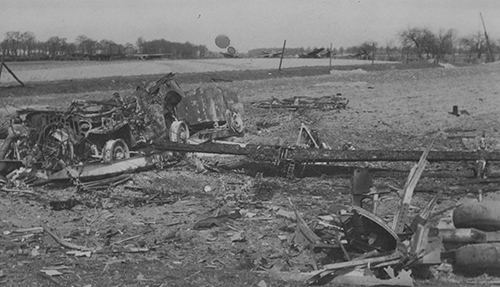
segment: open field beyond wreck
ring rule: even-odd
[[[312,271],[315,264],[323,264],[317,255],[297,249],[292,240],[296,226],[289,199],[310,225],[320,216],[337,213],[339,204],[350,204],[350,164],[343,165],[349,171],[330,176],[287,179],[283,177],[262,177],[221,168],[241,160],[235,156],[190,156],[176,164],[135,174],[124,184],[89,192],[70,186],[50,185],[24,191],[3,189],[0,196],[0,285],[15,286],[305,286],[302,282],[288,281],[277,275],[282,271]],[[349,143],[357,149],[424,150],[434,138],[433,150],[466,150],[475,148],[474,139],[462,141],[457,131],[479,136],[484,131],[490,148],[500,144],[500,63],[456,68],[437,68],[369,71],[363,70],[333,70],[330,74],[245,80],[244,73],[239,80],[215,84],[236,90],[244,107],[245,136],[235,141],[266,144],[294,144],[302,122],[320,133],[321,139],[337,150]],[[275,68],[280,59],[267,60],[265,65],[259,60],[238,59],[219,62],[184,61],[189,64],[182,68],[173,61],[123,63],[109,69],[83,64],[80,69],[58,65],[39,72],[32,67],[23,71],[23,63],[10,67],[27,82],[115,76],[132,76],[170,72],[181,73]],[[439,211],[459,203],[474,200],[480,188],[486,199],[500,199],[500,187],[496,184],[473,184],[465,164],[429,164],[416,188],[411,210],[413,216],[428,203],[438,190],[444,193],[433,211]],[[25,88],[26,97],[21,88],[0,89],[0,102],[5,108],[0,113],[2,117],[20,107],[35,106],[67,107],[74,99],[101,99],[110,97],[114,90],[96,85],[87,91],[69,88],[63,83],[48,83]],[[310,110],[296,111],[261,109],[252,106],[251,102],[273,98],[282,99],[297,96],[322,97],[339,93],[350,101],[346,109],[329,111]],[[454,286],[487,285],[500,279],[489,275],[466,278],[440,266],[430,268],[433,278],[416,280],[416,286]],[[376,189],[389,190],[391,186],[402,186],[413,163],[381,164],[359,163],[355,166],[388,168],[390,172],[374,173]],[[54,231],[68,242],[94,251],[70,253],[50,236],[36,229],[26,233],[10,233],[15,229],[41,227]],[[388,222],[392,221],[399,199],[394,193],[388,193],[381,202],[378,215]],[[186,90],[209,84],[193,79],[184,84],[179,74],[181,86]],[[121,95],[132,95],[134,87],[114,86]],[[307,65],[297,59],[285,59],[285,67]],[[71,199],[69,208],[55,207],[51,202]],[[451,210],[434,222],[449,223]],[[449,114],[455,104],[461,112],[460,117]],[[49,270],[62,273],[54,276],[39,270]],[[327,286],[345,286],[334,281]],[[46,86],[62,87],[57,91]],[[158,66],[135,67],[136,64]]]
[[[74,79],[99,78],[118,76],[131,76],[156,74],[172,72],[179,73],[194,73],[220,71],[243,70],[270,69],[277,69],[279,64],[279,58],[268,59],[264,58],[255,58],[225,59],[216,59],[178,60],[122,61],[103,62],[91,61],[14,62],[8,64],[16,73],[20,78],[27,82],[52,81]],[[285,58],[283,61],[283,68],[289,68],[307,66],[329,66],[329,59],[311,59]],[[335,59],[332,64],[340,66],[369,64],[372,61],[358,60]],[[11,82],[15,80],[9,76],[4,79],[0,79],[0,83]],[[376,63],[386,63],[381,60]]]

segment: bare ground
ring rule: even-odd
[[[93,248],[105,247],[88,258],[71,255],[47,235],[36,234],[25,237],[13,234],[0,233],[0,282],[8,286],[131,286],[256,286],[262,279],[270,286],[302,286],[301,284],[283,282],[258,272],[272,267],[283,270],[311,270],[310,257],[294,251],[287,240],[281,240],[277,235],[292,236],[294,223],[275,214],[279,208],[289,210],[288,198],[292,199],[307,221],[313,221],[317,215],[335,212],[337,204],[348,203],[349,180],[343,176],[295,179],[273,178],[256,179],[234,172],[219,173],[209,172],[198,173],[192,160],[186,160],[179,165],[161,170],[135,174],[130,182],[120,187],[94,193],[77,192],[73,187],[53,187],[37,188],[34,194],[0,192],[0,228],[2,232],[33,226],[48,226],[73,243]],[[246,110],[244,118],[248,131],[242,141],[258,143],[293,143],[302,121],[320,132],[324,141],[337,149],[348,141],[360,149],[422,149],[436,136],[435,149],[470,149],[458,140],[448,138],[450,128],[475,129],[477,133],[486,132],[490,146],[498,144],[500,123],[500,64],[489,64],[462,68],[364,71],[337,71],[327,75],[237,81],[219,84],[238,91]],[[347,110],[325,112],[315,111],[293,112],[259,110],[249,105],[253,101],[274,97],[285,98],[296,96],[322,96],[340,93],[350,101]],[[446,195],[435,209],[440,210],[461,201],[472,199],[478,186],[462,184],[463,179],[451,176],[447,178],[425,177],[416,189],[429,192],[417,192],[412,205],[422,208],[432,196],[432,191],[443,189]],[[109,96],[111,91],[103,91],[67,93],[44,93],[28,97],[2,97],[2,104],[14,107],[28,104],[64,106],[77,97],[100,98]],[[451,273],[435,272],[437,278],[417,281],[418,286],[481,285],[494,277],[465,278]],[[192,229],[198,220],[218,214],[230,213],[239,210],[243,217],[229,220],[220,226],[204,230]],[[75,198],[82,202],[71,210],[54,211],[50,208],[49,201]],[[383,204],[381,216],[390,219],[397,201],[396,197],[388,197]],[[376,177],[376,185],[383,189],[387,183],[401,185],[405,179],[401,177]],[[39,271],[59,265],[62,275],[50,277]],[[499,198],[499,187],[491,185],[480,187],[489,191],[487,198]],[[458,117],[448,114],[453,104],[468,112]],[[232,243],[231,236],[242,230],[246,241]],[[255,123],[264,121],[278,124],[266,129],[258,130]],[[430,169],[458,169],[461,165],[432,165]],[[411,163],[389,166],[408,170]],[[200,84],[184,84],[185,89],[193,88]],[[132,93],[126,88],[122,93]]]

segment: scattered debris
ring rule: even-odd
[[[233,212],[235,213],[225,214],[213,217],[208,217],[199,221],[194,224],[193,229],[197,230],[202,229],[208,229],[213,227],[217,227],[221,226],[227,222],[241,217],[241,214],[238,212]]]
[[[263,130],[268,129],[272,127],[279,126],[281,123],[277,121],[259,121],[255,123],[257,130]]]
[[[3,233],[4,235],[8,235],[14,233],[40,233],[44,232],[44,231],[43,227],[33,227],[31,228],[26,228],[18,229],[10,231],[5,230]]]
[[[399,242],[399,238],[393,229],[377,216],[368,211],[353,205],[349,211],[351,215],[342,222],[344,233],[350,248],[353,250],[364,253],[375,250],[379,252],[384,252],[395,250]]]
[[[303,247],[312,247],[316,245],[321,243],[321,239],[309,228],[303,218],[302,218],[297,210],[293,205],[293,204],[289,198],[290,203],[294,209],[295,217],[296,217],[297,225],[294,240],[296,242],[305,246]]]
[[[394,270],[389,266],[384,268],[384,272],[388,274],[389,278],[387,279],[380,279],[373,275],[373,273],[366,270],[362,270],[356,269],[343,275],[338,276],[332,280],[333,284],[347,285],[364,286],[401,286],[414,287],[414,281],[411,275],[411,270],[401,270],[397,276],[394,274]]]
[[[76,257],[91,257],[91,251],[83,251],[73,250],[71,251],[67,251],[66,254],[70,255],[74,255]]]
[[[235,232],[231,237],[231,242],[242,242],[246,241],[246,239],[245,235],[243,231],[237,231],[239,232]]]
[[[316,98],[312,97],[305,97],[305,96],[283,99],[278,99],[274,98],[271,100],[267,100],[251,103],[254,107],[266,109],[286,109],[290,110],[309,109],[316,109],[324,111],[333,110],[337,110],[346,109],[349,101],[345,98],[338,92],[336,95],[320,97]]]
[[[296,216],[294,212],[293,211],[289,211],[282,208],[279,208],[277,212],[276,213],[277,216],[283,217],[288,219],[291,220],[295,221],[296,220]]]
[[[49,229],[50,228],[44,227],[44,232],[51,236],[56,242],[62,246],[67,248],[72,249],[83,251],[92,251],[92,249],[82,246],[71,243],[66,241],[62,239]]]
[[[70,210],[75,206],[81,204],[81,202],[80,201],[76,199],[70,198],[71,199],[64,200],[50,201],[49,204],[52,210],[58,211],[65,210]]]
[[[331,149],[329,145],[325,143],[320,140],[318,132],[314,130],[309,129],[306,125],[302,123],[300,128],[298,137],[296,142],[296,146],[306,148],[314,148]]]
[[[57,276],[62,275],[64,274],[60,272],[57,270],[47,269],[43,269],[39,271],[42,272],[47,275],[50,276]]]

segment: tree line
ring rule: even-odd
[[[412,27],[397,33],[397,43],[387,43],[384,45],[371,41],[366,41],[361,44],[347,47],[339,46],[332,49],[333,55],[338,58],[353,58],[370,60],[374,57],[379,60],[400,61],[408,62],[417,61],[431,61],[438,63],[443,61],[454,62],[473,62],[484,61],[488,53],[488,48],[484,34],[479,32],[468,36],[459,37],[454,29],[442,29],[437,32],[434,32],[427,28],[419,27]],[[309,52],[318,47],[309,48],[287,48],[285,55],[298,55]],[[492,60],[497,59],[500,52],[500,41],[490,41],[490,48],[493,58]],[[282,48],[261,48],[248,51],[250,56],[258,56],[264,51],[280,51]]]
[[[208,50],[205,46],[201,45],[195,45],[188,42],[185,43],[171,42],[164,39],[160,39],[148,41],[145,41],[142,37],[137,40],[136,45],[139,53],[148,54],[164,54],[169,56],[173,58],[180,58],[184,59],[189,58],[203,58],[208,54]]]
[[[495,60],[500,53],[500,41],[490,41],[489,46],[493,59],[487,59],[488,53],[488,45],[484,34],[480,32],[471,35],[459,37],[455,29],[444,29],[434,32],[427,28],[421,27],[411,27],[398,33],[397,38],[399,45],[387,44],[384,46],[380,46],[375,42],[366,42],[360,45],[345,48],[340,47],[337,53],[341,55],[345,53],[356,55],[370,60],[373,54],[377,58],[382,58],[386,60],[395,60],[407,62],[429,60],[438,63],[443,61],[454,62],[460,61],[465,62],[476,62],[486,60]]]
[[[101,60],[108,60],[124,58],[129,55],[141,53],[150,54],[160,54],[170,58],[198,58],[203,57],[207,54],[208,50],[205,46],[192,44],[188,42],[184,43],[171,42],[163,39],[147,41],[142,38],[138,39],[136,45],[130,43],[120,44],[110,40],[105,39],[98,41],[83,35],[77,36],[74,42],[70,42],[65,38],[54,36],[45,41],[39,41],[33,32],[28,32],[10,31],[5,34],[3,41],[0,42],[0,51],[5,60],[14,60],[18,61],[27,60],[76,60],[80,59]]]
[[[98,41],[83,35],[78,36],[74,42],[70,42],[65,38],[54,36],[45,41],[37,40],[35,34],[31,32],[10,31],[6,33],[0,44],[0,52],[6,60],[69,60],[76,59],[107,60],[123,58],[129,55],[140,54],[153,54],[160,56],[178,59],[213,57],[218,55],[208,50],[206,46],[193,44],[188,42],[184,43],[172,42],[164,39],[146,40],[141,37],[133,44],[129,43],[121,44],[105,39]],[[457,33],[454,29],[441,30],[434,32],[427,28],[417,27],[410,27],[397,34],[397,44],[389,43],[383,46],[371,41],[367,41],[359,45],[347,47],[333,47],[333,54],[337,57],[342,57],[366,59],[377,59],[408,62],[415,61],[431,60],[435,62],[448,61],[454,62],[458,61],[471,62],[481,61],[491,52],[494,60],[500,53],[500,41],[490,41],[489,51],[483,32],[462,37],[458,37]],[[286,48],[285,56],[297,55],[309,52],[314,48]],[[253,49],[248,52],[248,56],[258,56],[265,51],[281,51],[281,48]]]

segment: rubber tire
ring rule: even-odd
[[[190,136],[189,129],[186,123],[182,121],[174,121],[171,125],[169,131],[169,139],[171,142],[182,143],[186,143]]]
[[[113,139],[115,140],[111,140],[107,141],[103,149],[103,162],[105,163],[109,163],[118,160],[130,158],[130,151],[125,141],[121,139]],[[116,153],[121,150],[123,154],[122,158],[117,158]]]

